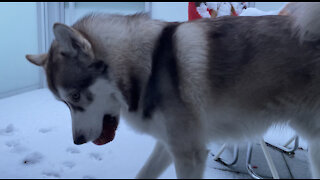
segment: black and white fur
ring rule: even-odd
[[[27,59],[45,69],[49,87],[58,99],[68,104],[72,115],[74,141],[80,144],[95,140],[101,132],[103,115],[121,116],[135,129],[155,137],[158,141],[152,154],[137,176],[139,178],[157,178],[173,162],[178,178],[202,178],[208,152],[206,145],[210,142],[226,141],[235,143],[245,140],[253,140],[257,137],[261,137],[270,126],[276,123],[287,123],[309,142],[310,161],[314,178],[320,177],[320,60],[320,28],[317,23],[320,16],[320,3],[301,3],[290,16],[228,17],[221,17],[214,19],[202,19],[190,22],[172,23],[149,19],[146,15],[140,14],[127,16],[99,14],[91,15],[82,18],[71,27],[61,24],[54,24],[55,39],[48,54],[36,55],[28,55]]]

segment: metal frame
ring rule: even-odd
[[[283,152],[289,155],[293,155],[295,150],[298,148],[299,144],[299,137],[296,135],[294,136],[287,141],[283,146],[274,145],[266,142],[267,146],[269,146],[273,148]],[[294,147],[290,148],[288,148],[288,145],[292,143],[294,140]]]
[[[263,179],[263,177],[262,177],[254,172],[254,171],[251,164],[252,152],[252,143],[248,143],[247,153],[246,160],[246,168],[248,172],[248,173],[252,178],[257,179]]]
[[[237,145],[234,146],[233,158],[231,162],[227,162],[227,161],[220,158],[221,154],[224,152],[226,144],[223,144],[223,145],[220,149],[216,155],[215,156],[212,152],[211,155],[215,157],[212,159],[224,165],[225,166],[231,166],[237,163],[238,159],[239,151],[239,146]]]
[[[263,151],[264,155],[266,159],[271,172],[274,179],[279,179],[279,175],[276,169],[272,159],[267,149],[267,146],[269,146],[288,155],[294,155],[294,151],[298,149],[299,143],[299,136],[295,135],[287,141],[284,145],[284,146],[273,145],[264,141],[262,138],[260,141],[261,147]],[[231,162],[227,162],[224,160],[220,158],[221,154],[224,152],[226,145],[224,143],[216,155],[215,156],[212,152],[211,154],[213,157],[213,159],[223,165],[228,167],[233,165],[237,163],[239,151],[239,149],[238,145],[234,145],[234,156],[232,161]],[[248,143],[247,153],[246,162],[246,168],[250,176],[255,179],[264,179],[264,178],[254,172],[254,171],[251,164],[252,152],[252,143]],[[292,143],[294,140],[294,147],[292,148],[288,148],[288,145]]]

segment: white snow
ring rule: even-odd
[[[37,90],[6,98],[0,100],[0,117],[1,121],[0,126],[0,178],[81,178],[85,179],[102,178],[134,178],[147,159],[152,150],[155,143],[154,139],[147,135],[138,134],[125,124],[121,118],[115,139],[111,143],[101,146],[97,146],[91,143],[78,146],[73,144],[71,128],[71,122],[69,110],[65,104],[56,100],[48,89]],[[205,178],[243,178],[243,175],[214,169],[208,167],[205,173]],[[160,178],[176,178],[174,167],[171,165]]]
[[[153,146],[154,140],[147,136],[141,136],[128,129],[124,124],[120,124],[116,139],[112,142],[104,146],[97,146],[91,143],[80,146],[73,145],[70,114],[68,108],[62,103],[56,100],[47,89],[42,89],[15,96],[0,100],[0,117],[1,121],[0,128],[0,159],[0,178],[83,178],[87,177],[104,178],[127,178],[134,177],[138,169],[142,166],[143,162],[147,157]]]
[[[0,126],[0,178],[81,178],[85,179],[102,178],[134,178],[137,173],[147,159],[153,148],[155,140],[149,136],[136,133],[121,120],[114,141],[108,144],[101,146],[97,146],[91,143],[78,146],[73,144],[71,129],[71,122],[69,110],[63,103],[56,100],[48,89],[40,89],[0,100],[0,117],[1,121]],[[211,168],[207,166],[204,178],[248,178],[244,175]],[[287,130],[288,134],[281,134],[282,138],[278,139],[280,132],[276,131],[270,131],[265,139],[282,144],[293,135],[293,131]],[[176,178],[174,167],[171,165],[160,178]],[[214,151],[218,150],[219,145],[215,145]]]

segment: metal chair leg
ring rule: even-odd
[[[296,135],[290,139],[286,142],[284,146],[280,146],[271,144],[266,142],[262,139],[260,142],[261,146],[269,167],[271,171],[273,178],[278,179],[279,179],[279,176],[277,170],[276,170],[273,162],[265,146],[269,146],[277,150],[279,150],[289,155],[295,154],[294,153],[294,151],[298,149],[299,143],[299,137]],[[220,158],[221,154],[224,152],[226,144],[223,144],[223,145],[215,156],[212,152],[211,155],[215,157],[212,159],[220,163],[225,166],[231,166],[237,163],[238,159],[239,151],[239,146],[237,145],[234,146],[234,154],[233,159],[231,162],[227,162],[224,160]],[[257,179],[264,179],[264,178],[254,172],[254,171],[251,164],[252,152],[252,147],[253,149],[252,143],[248,143],[247,155],[246,160],[246,166],[248,173],[252,178]],[[295,147],[291,148],[286,147],[293,142],[294,140],[294,146]]]
[[[294,136],[290,139],[284,144],[286,145],[282,146],[271,144],[266,142],[267,146],[269,146],[275,149],[283,152],[289,155],[295,154],[294,153],[294,151],[297,150],[297,149],[299,145],[299,137],[296,135]],[[292,143],[293,140],[294,142],[294,147],[292,148],[288,148],[287,146]]]
[[[260,142],[260,143],[266,159],[270,170],[274,179],[279,179],[279,175],[277,171],[270,155],[268,151],[267,152],[266,143],[262,138]],[[252,150],[252,143],[249,143],[247,153],[247,159],[246,164],[248,172],[251,177],[255,179],[263,179],[260,175],[256,174],[253,169],[251,164]],[[295,136],[292,138],[282,147],[279,146],[279,150],[281,148],[282,151],[287,153],[291,154],[297,149],[298,145],[298,136]],[[295,143],[295,147],[291,149],[284,147],[287,146],[294,140],[296,140]]]
[[[212,152],[211,155],[213,156],[213,160],[214,160],[225,166],[231,166],[237,163],[238,159],[239,151],[239,147],[238,145],[234,145],[233,160],[230,162],[228,162],[220,158],[221,154],[224,152],[226,144],[223,144],[223,145],[220,149],[216,155],[215,156]]]
[[[262,179],[264,178],[255,173],[252,167],[251,163],[252,151],[252,147],[253,149],[252,143],[248,143],[247,153],[246,162],[246,166],[248,173],[252,178],[257,179]]]
[[[265,142],[262,138],[260,141],[261,147],[263,151],[263,152],[268,164],[268,166],[271,172],[274,179],[280,179],[279,176],[278,172],[277,171],[271,156],[270,155]]]

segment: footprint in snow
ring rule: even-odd
[[[97,179],[94,177],[89,175],[85,175],[84,177],[83,175],[83,179]]]
[[[103,159],[101,154],[97,153],[90,153],[89,156],[94,159],[100,161]]]
[[[63,165],[71,169],[76,165],[74,162],[70,161],[66,161],[62,163]]]
[[[29,165],[30,164],[36,164],[41,162],[44,157],[41,153],[37,152],[35,152],[28,154],[23,160],[23,164]]]
[[[80,152],[77,148],[69,147],[65,150],[68,152],[72,154],[79,154]]]
[[[21,144],[19,140],[11,140],[13,141],[8,141],[4,144],[8,147],[12,149],[10,151],[14,153],[22,153],[27,151],[28,149],[22,145]]]
[[[15,130],[16,130],[13,124],[9,124],[6,128],[2,129],[0,129],[0,135],[12,135]]]
[[[43,128],[39,129],[39,133],[40,132],[44,134],[49,132],[53,130],[53,128]]]
[[[49,170],[45,171],[43,171],[42,174],[48,177],[59,178],[61,177],[59,173],[55,171]]]

